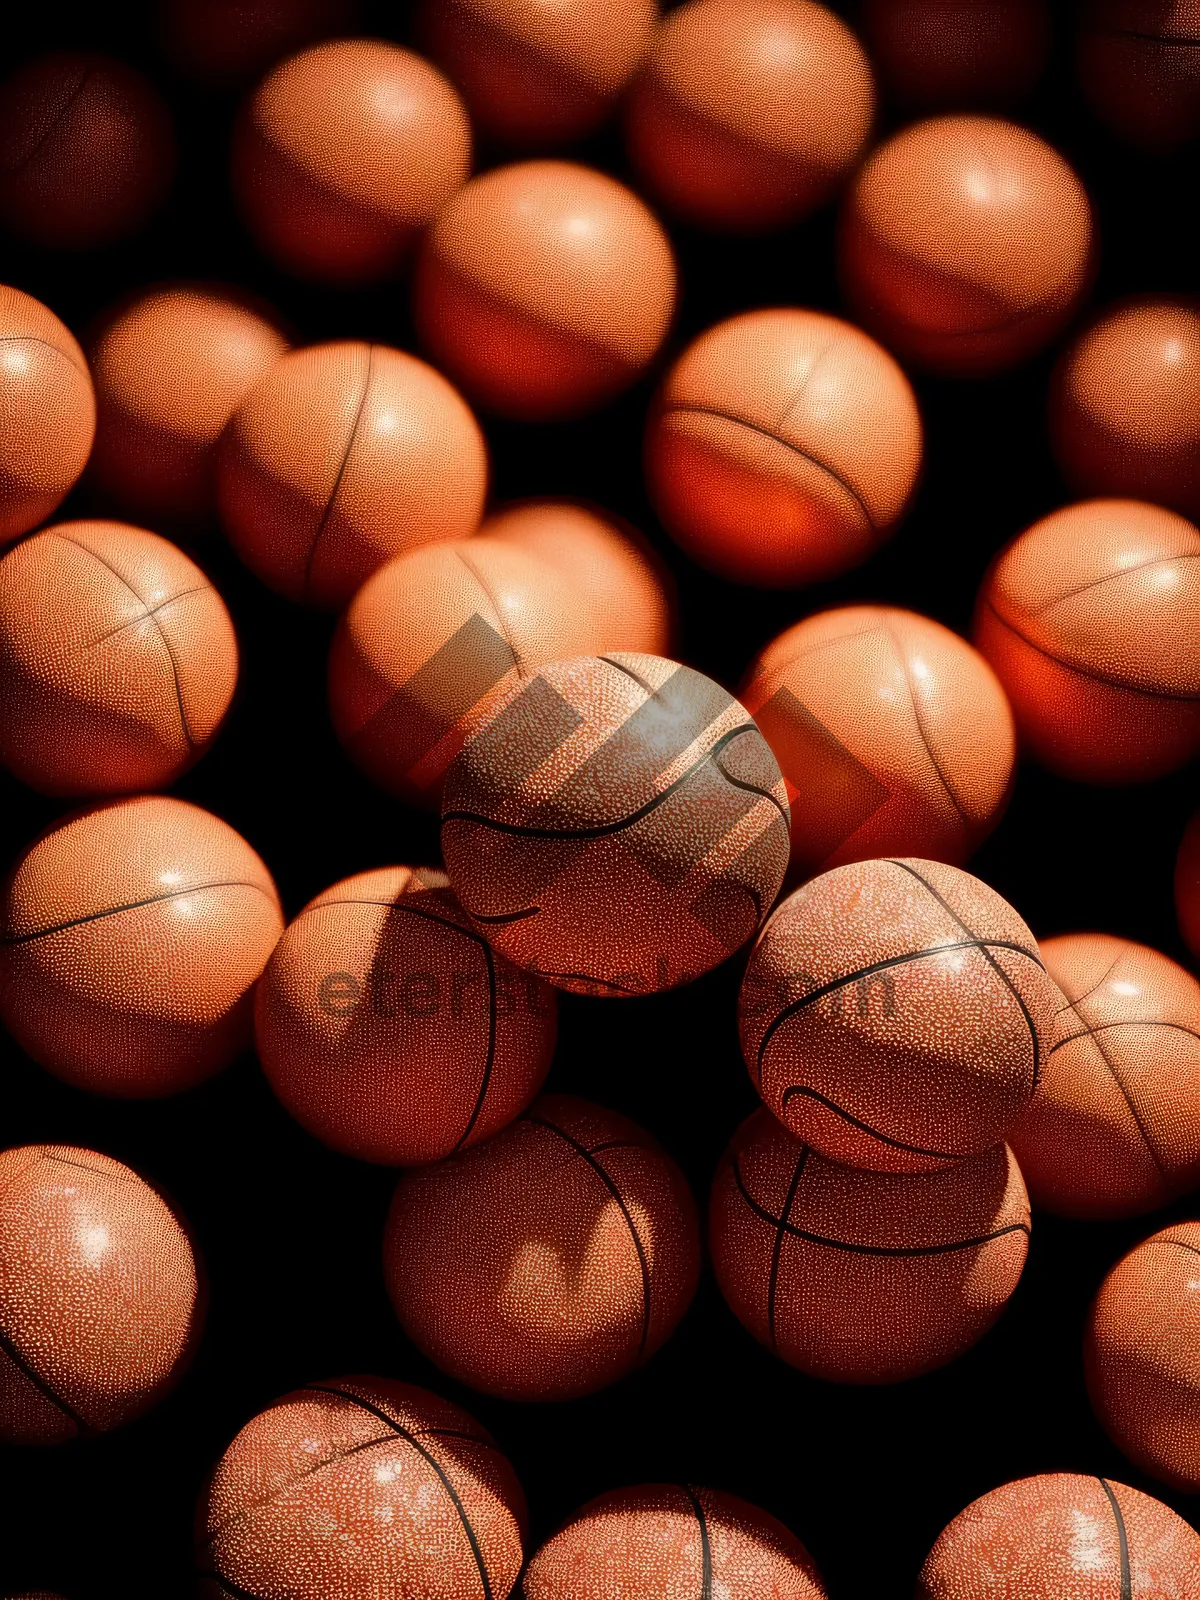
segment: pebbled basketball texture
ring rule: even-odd
[[[563,988],[616,996],[676,988],[725,960],[751,936],[771,907],[788,863],[788,811],[782,778],[768,746],[742,706],[723,689],[696,671],[659,657],[624,653],[552,663],[520,683],[503,703],[473,725],[445,780],[441,835],[445,864],[461,905],[502,954]]]
[[[130,1168],[104,1155],[66,1146],[32,1145],[0,1153],[0,1438],[14,1444],[51,1444],[116,1428],[144,1412],[174,1385],[191,1355],[202,1321],[196,1261],[186,1233],[164,1200]]]
[[[1200,132],[1200,15],[1194,0],[1095,0],[1079,13],[1076,46],[1077,79],[1097,117],[1121,138],[1153,155],[1170,155],[1192,142]]]
[[[588,1394],[627,1375],[652,1355],[672,1333],[694,1294],[700,1267],[696,1208],[681,1172],[650,1136],[625,1117],[569,1096],[542,1096],[512,1126],[472,1150],[402,1176],[389,1212],[384,1241],[384,1277],[401,1326],[417,1347],[452,1377],[485,1392],[516,1400],[566,1399]]]
[[[1046,0],[866,0],[861,12],[861,25],[877,72],[891,98],[904,107],[947,110],[1002,106],[1028,96],[1047,69],[1053,38],[1050,12]]]

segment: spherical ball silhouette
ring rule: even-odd
[[[683,984],[724,961],[756,931],[778,893],[788,861],[788,811],[782,778],[769,748],[743,707],[718,685],[693,670],[656,656],[626,653],[551,663],[513,685],[510,693],[467,721],[465,742],[445,775],[441,836],[445,866],[464,910],[500,952],[558,986],[579,992],[617,996],[659,991]]]
[[[271,875],[248,843],[221,819],[181,800],[147,795],[79,811],[55,822],[20,855],[0,897],[0,1017],[23,1050],[59,1078],[92,1092],[132,1098],[170,1094],[220,1072],[251,1040],[253,988],[284,926]]]
[[[337,342],[295,351],[276,361],[235,410],[217,452],[217,497],[222,522],[239,555],[263,581],[292,600],[327,608],[339,608],[378,567],[395,555],[435,540],[463,537],[475,531],[482,512],[487,476],[486,444],[472,413],[449,383],[425,363],[401,351],[362,342]]]
[[[522,1581],[523,1600],[611,1600],[614,1595],[654,1598],[688,1594],[769,1595],[775,1600],[824,1600],[826,1590],[810,1554],[790,1531],[769,1514],[731,1494],[690,1485],[655,1484],[611,1491],[584,1504],[531,1558]]]
[[[657,1351],[673,1331],[693,1296],[699,1272],[699,1237],[694,1203],[681,1172],[649,1135],[623,1116],[568,1096],[546,1096],[496,1137],[437,1165],[414,1169],[400,1178],[384,1234],[384,1273],[394,1308],[407,1336],[448,1375],[485,1392],[517,1400],[567,1399],[593,1392],[627,1375]]]
[[[665,18],[627,101],[626,129],[630,159],[646,186],[669,210],[691,223],[717,230],[765,230],[794,224],[830,197],[862,158],[870,135],[875,103],[872,69],[854,33],[831,11],[811,0],[688,0]]]
[[[381,280],[399,270],[420,231],[432,221],[469,174],[472,138],[464,106],[450,84],[428,61],[396,45],[372,39],[342,39],[316,45],[278,64],[258,86],[238,122],[233,145],[232,185],[246,224],[265,253],[284,269],[304,278],[348,287]]]
[[[159,9],[158,30],[163,50],[176,69],[209,90],[225,90],[266,73],[278,60],[324,38],[355,33],[361,10],[358,0],[164,0]]]
[[[37,1144],[0,1153],[0,1438],[9,1443],[47,1445],[113,1429],[146,1411],[175,1384],[191,1354],[201,1323],[197,1267],[185,1229],[153,1188],[122,1163],[90,1150]]]
[[[783,773],[791,807],[791,875],[798,879],[853,861],[895,854],[920,856],[961,865],[996,826],[1008,802],[1015,758],[1015,731],[1007,699],[988,663],[962,638],[931,619],[897,608],[850,606],[816,614],[796,624],[766,646],[749,669],[740,696],[769,743]]]
[[[888,93],[900,105],[930,109],[960,109],[1003,105],[1023,99],[1035,86],[1048,65],[1052,40],[1050,15],[1046,0],[865,0],[861,22],[873,62]]]
[[[345,1154],[392,1165],[435,1161],[491,1136],[527,1107],[549,1069],[556,1033],[555,991],[496,955],[464,916],[440,871],[394,867],[359,874],[332,886],[308,904],[283,933],[256,989],[255,1031],[258,1054],[269,1083],[287,1110],[315,1136]]]
[[[1190,820],[1185,830],[1177,856],[1174,877],[1175,905],[1180,932],[1192,953],[1200,958],[1200,813],[1196,813]]]
[[[133,792],[169,785],[203,754],[221,726],[238,680],[238,645],[226,606],[201,570],[175,546],[147,531],[110,521],[60,523],[15,546],[0,562],[0,763],[42,793],[70,797]]]
[[[1162,1230],[1135,1247],[1113,1267],[1103,1281],[1090,1308],[1084,1348],[1084,1366],[1089,1396],[1098,1419],[1117,1447],[1142,1471],[1183,1492],[1200,1490],[1200,1271],[1200,1224],[1185,1221]]]
[[[1064,476],[1079,494],[1138,498],[1173,508],[1192,518],[1200,516],[1200,306],[1191,301],[1145,297],[1124,302],[1108,311],[1075,341],[1058,363],[1051,392],[1050,425],[1055,454]]]
[[[747,1066],[766,1106],[794,1135],[832,1161],[884,1172],[929,1172],[984,1152],[1004,1138],[1031,1097],[1043,1071],[1061,998],[1044,969],[1033,935],[1012,907],[982,881],[943,863],[903,858],[866,861],[833,869],[792,893],[767,922],[747,964],[739,1005],[740,1036]]]
[[[980,1497],[956,1516],[940,1534],[923,1566],[916,1590],[917,1600],[1009,1600],[1018,1590],[1031,1596],[1127,1596],[1129,1600],[1156,1600],[1160,1595],[1193,1595],[1200,1570],[1200,1538],[1180,1516],[1158,1501],[1123,1484],[1102,1478],[1055,1472],[1005,1484]]]
[[[1006,690],[1024,749],[1054,772],[1083,782],[1118,783],[1150,781],[1179,768],[1200,751],[1200,664],[1193,645],[1200,623],[1200,531],[1177,514],[1137,501],[1097,500],[1070,505],[1034,523],[996,558],[980,590],[973,636]]]
[[[1039,351],[1068,320],[1090,283],[1093,245],[1092,209],[1078,176],[1053,148],[1027,129],[993,117],[959,115],[930,119],[901,130],[873,151],[846,196],[840,221],[839,268],[843,291],[855,314],[902,359],[946,376],[983,377],[1014,366]]]
[[[477,128],[489,138],[508,145],[535,149],[568,142],[592,133],[608,118],[651,43],[659,17],[656,0],[634,0],[634,4],[618,5],[611,0],[572,0],[549,7],[536,0],[424,0],[416,19],[424,45],[461,92]]]
[[[235,408],[288,346],[277,324],[241,296],[219,286],[182,284],[143,292],[112,315],[90,348],[98,411],[96,441],[90,464],[91,478],[121,509],[150,519],[193,524],[215,512],[214,456],[216,443]]]
[[[710,1248],[719,1287],[735,1315],[758,1340],[791,1365],[815,1377],[858,1384],[890,1383],[920,1375],[950,1362],[978,1341],[1001,1314],[1020,1277],[1029,1244],[1029,1204],[1016,1162],[1005,1145],[933,1173],[873,1173],[829,1162],[792,1138],[766,1110],[759,1110],[739,1129],[717,1172],[710,1205]]]
[[[80,477],[91,450],[95,426],[95,402],[92,382],[82,350],[67,328],[49,308],[23,291],[0,284],[0,546],[48,518]]]
[[[123,62],[102,55],[80,52],[53,52],[29,61],[0,83],[0,224],[34,245],[49,250],[89,250],[110,244],[137,231],[164,200],[175,172],[175,140],[169,113],[157,91],[142,74]]]
[[[553,420],[594,409],[631,385],[652,361],[666,335],[675,304],[676,274],[671,246],[659,222],[632,191],[600,171],[566,162],[532,161],[495,169],[467,183],[444,207],[423,241],[417,264],[414,311],[418,333],[433,360],[474,399],[492,411],[526,421]]]
[[[1118,137],[1153,154],[1171,154],[1200,136],[1200,18],[1193,0],[1094,0],[1077,14],[1076,67],[1080,85],[1096,116]]]
[[[487,1431],[462,1409],[416,1386],[376,1377],[352,1377],[313,1383],[284,1396],[253,1417],[228,1445],[205,1489],[198,1512],[198,1559],[201,1595],[210,1600],[232,1592],[267,1594],[285,1591],[296,1600],[327,1600],[330,1595],[420,1595],[427,1600],[463,1600],[472,1595],[508,1596],[520,1572],[526,1512],[524,1496],[512,1468]]]
[[[828,579],[862,562],[886,539],[907,510],[922,458],[922,427],[916,400],[907,379],[887,352],[860,330],[824,313],[784,308],[747,312],[713,326],[690,344],[669,371],[652,408],[646,436],[647,488],[662,522],[688,555],[727,579],[767,586],[785,586]]]

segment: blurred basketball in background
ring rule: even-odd
[[[134,1098],[169,1094],[190,1087],[220,1071],[251,1041],[253,988],[284,926],[278,898],[268,870],[246,841],[218,817],[178,799],[150,796],[92,807],[55,822],[18,857],[0,899],[0,1016],[22,1049],[59,1078],[92,1092]]]
[[[381,280],[398,270],[415,241],[469,174],[472,138],[464,106],[447,80],[425,59],[389,42],[344,38],[315,46],[276,65],[254,92],[238,122],[233,145],[232,185],[245,222],[261,248],[281,267],[304,278],[346,286]]]
[[[111,521],[58,523],[16,546],[0,561],[0,763],[42,793],[73,797],[154,789],[171,783],[203,754],[226,716],[238,679],[238,646],[226,605],[200,569],[175,546],[145,530]]]
[[[425,543],[473,534],[481,517],[487,478],[486,444],[471,411],[447,381],[418,358],[382,345],[347,340],[293,351],[274,363],[233,414],[217,454],[217,493],[221,520],[238,554],[262,580],[290,599],[326,608],[341,607],[373,571],[394,556]]]
[[[1119,137],[1154,154],[1171,154],[1200,135],[1200,9],[1195,0],[1093,0],[1078,12],[1076,63],[1080,85],[1097,116]]]
[[[208,89],[223,90],[260,75],[280,59],[324,37],[353,33],[362,10],[357,0],[161,0],[157,27],[164,52],[177,69]]]
[[[1149,781],[1179,768],[1200,750],[1200,530],[1176,514],[1142,502],[1097,499],[1068,506],[1038,521],[1000,553],[985,578],[976,607],[974,638],[1007,692],[1022,743],[1030,754],[1060,775],[1086,782],[1113,783]]]
[[[851,861],[892,854],[915,855],[961,865],[996,826],[1008,802],[1015,758],[1015,731],[1007,699],[988,663],[962,638],[931,619],[901,609],[853,606],[819,613],[796,624],[768,644],[748,670],[740,696],[773,750],[787,784],[791,815],[791,874],[796,880]]]
[[[1093,228],[1089,199],[1076,173],[1052,147],[1029,130],[998,118],[958,115],[930,119],[900,130],[872,152],[845,198],[840,222],[839,267],[842,290],[855,314],[902,359],[941,374],[980,378],[1016,365],[1041,349],[1068,320],[1091,281]]]
[[[1028,96],[1047,68],[1052,40],[1050,15],[1045,0],[864,0],[861,25],[883,86],[899,105],[927,109],[963,109],[1008,104]]]
[[[1196,813],[1190,820],[1184,832],[1176,858],[1174,881],[1175,906],[1180,931],[1192,954],[1200,959],[1200,813]]]
[[[632,191],[598,170],[566,162],[532,161],[495,169],[472,180],[445,205],[423,242],[416,271],[414,311],[418,334],[434,361],[475,400],[492,411],[525,421],[556,420],[595,408],[628,387],[652,361],[666,335],[675,304],[676,272],[670,243],[658,220]]]

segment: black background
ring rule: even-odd
[[[60,1085],[0,1039],[0,1147],[47,1140],[90,1146],[126,1161],[166,1188],[195,1228],[211,1281],[210,1319],[195,1365],[176,1392],[147,1417],[107,1439],[50,1450],[0,1448],[0,1593],[41,1586],[72,1596],[174,1597],[191,1591],[191,1522],[203,1475],[237,1429],[266,1402],[304,1381],[369,1371],[427,1384],[473,1410],[509,1453],[530,1497],[533,1546],[584,1499],[613,1486],[674,1478],[721,1487],[770,1509],[806,1541],[837,1600],[907,1594],[938,1530],[971,1498],[1016,1476],[1061,1469],[1103,1473],[1157,1494],[1195,1520],[1196,1506],[1142,1478],[1105,1439],[1087,1407],[1078,1352],[1086,1304],[1107,1267],[1137,1240],[1195,1205],[1119,1225],[1068,1224],[1037,1214],[1026,1275],[998,1327],[962,1360],[917,1382],[873,1390],[809,1381],[761,1350],[724,1307],[709,1272],[679,1332],[640,1374],[571,1405],[515,1405],[476,1395],[444,1379],[402,1338],[383,1293],[379,1236],[395,1174],[330,1154],[284,1116],[250,1058],[195,1092],[159,1103],[104,1102]],[[1069,497],[1047,452],[1043,406],[1052,353],[1015,374],[984,384],[917,382],[929,437],[925,480],[910,520],[869,566],[812,591],[766,594],[721,583],[692,567],[664,540],[645,501],[639,473],[640,429],[652,379],[602,414],[569,426],[530,428],[489,421],[494,503],[525,494],[587,496],[626,515],[668,553],[681,586],[682,658],[734,688],[755,651],[786,624],[833,603],[875,599],[913,607],[964,631],[986,562],[1011,535]],[[237,706],[218,743],[176,790],[241,829],[275,873],[289,916],[336,878],[379,864],[436,860],[436,826],[372,789],[344,757],[328,726],[323,668],[332,621],[287,605],[240,568],[216,531],[192,548],[230,603],[244,662]],[[147,67],[170,97],[183,156],[172,202],[136,242],[92,257],[45,257],[0,237],[0,278],[45,299],[77,333],[124,292],[165,277],[213,278],[250,286],[280,308],[302,342],[356,334],[413,348],[403,283],[356,295],[309,290],[274,272],[250,247],[229,203],[225,172],[231,98],[200,94],[175,77],[157,54],[147,12],[99,7],[87,24],[49,3],[6,18],[0,66],[52,44],[99,45]],[[1200,798],[1195,771],[1144,789],[1104,791],[1058,781],[1024,764],[1008,815],[973,867],[1013,902],[1040,935],[1094,928],[1149,942],[1185,961],[1172,914],[1171,869],[1183,822]],[[756,1102],[737,1050],[733,1007],[740,959],[681,992],[623,1003],[563,997],[560,1043],[548,1086],[622,1109],[650,1129],[682,1165],[702,1202],[723,1143]],[[1117,147],[1096,125],[1072,89],[1067,31],[1042,91],[1021,114],[1074,159],[1098,203],[1102,255],[1093,306],[1126,292],[1194,290],[1195,158],[1153,162]],[[779,302],[838,308],[828,214],[787,235],[758,245],[673,231],[682,267],[682,304],[667,354],[721,315]],[[0,778],[0,852],[6,865],[57,808]],[[622,174],[620,141],[608,134],[581,153]],[[405,39],[392,7],[368,13],[367,32]],[[85,484],[60,515],[99,509]]]

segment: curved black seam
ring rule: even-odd
[[[504,913],[488,914],[471,912],[466,906],[464,901],[459,900],[464,909],[473,920],[491,925],[507,924],[525,920],[540,913],[540,906],[525,907],[517,911]]]
[[[990,598],[984,602],[1000,624],[1039,655],[1068,672],[1085,679],[1154,701],[1165,701],[1169,703],[1193,704],[1200,700],[1200,694],[1175,694],[1167,691],[1147,688],[1111,677],[1086,666],[1077,665],[1055,654],[1030,638],[1001,613]]]
[[[816,1090],[804,1085],[791,1085],[782,1093],[781,1106],[785,1109],[790,1097],[796,1095],[813,1099],[858,1129],[893,1148],[928,1157],[956,1161],[963,1159],[963,1152],[948,1152],[917,1146],[886,1135],[853,1115]]]
[[[0,344],[12,343],[17,344],[33,343],[45,347],[65,360],[78,371],[88,375],[71,354],[60,346],[55,344],[49,340],[34,334],[17,334],[15,335],[0,335]]]
[[[776,808],[786,827],[790,829],[790,816],[788,810],[779,801],[772,792],[748,781],[734,777],[718,760],[715,764],[724,778],[732,787],[758,795],[767,800]]]
[[[1145,1147],[1159,1175],[1165,1199],[1171,1199],[1171,1191],[1167,1176],[1159,1157],[1149,1137],[1148,1132],[1117,1070],[1114,1062],[1095,1032],[1089,1032],[1086,1036],[1091,1037],[1099,1055],[1127,1107]],[[1080,1020],[1086,1023],[1087,1019],[1078,1008],[1080,1003],[1076,1002],[1071,1006]]]
[[[96,73],[96,67],[90,67],[85,69],[79,79],[30,151],[14,165],[5,169],[6,173],[12,176],[22,171],[33,161],[50,137],[66,117],[78,99],[86,85]]]
[[[631,669],[609,656],[603,654],[597,658],[610,666],[636,683],[652,698],[657,692],[652,685]]]
[[[261,1596],[239,1586],[229,1579],[215,1567],[198,1574],[201,1581],[210,1581],[215,1583],[235,1600],[262,1600]]]
[[[538,975],[548,980],[573,981],[598,985],[603,988],[611,990],[619,994],[636,997],[645,994],[645,990],[631,988],[613,981],[581,972],[555,972],[538,969]]]
[[[1121,37],[1139,40],[1168,47],[1200,48],[1200,39],[1182,35],[1149,32],[1142,30],[1122,28],[1094,29],[1093,31],[1113,37]]]
[[[367,368],[362,389],[343,456],[338,468],[330,494],[313,535],[306,560],[301,590],[302,596],[309,593],[313,565],[318,544],[331,516],[352,452],[370,388],[373,370],[374,344],[369,344]]]
[[[777,1284],[781,1263],[783,1242],[785,1235],[785,1224],[790,1217],[791,1208],[810,1153],[809,1148],[804,1146],[796,1163],[786,1196],[780,1220],[781,1225],[777,1227],[773,1247],[768,1283],[767,1308],[768,1327],[772,1348],[777,1349],[775,1318]]]
[[[1156,1243],[1162,1245],[1166,1245],[1173,1246],[1194,1254],[1200,1255],[1200,1248],[1185,1243],[1185,1242],[1174,1239],[1152,1238],[1144,1242],[1148,1244]]]
[[[901,649],[890,620],[884,615],[883,626],[901,669],[910,705],[919,735],[931,765],[954,809],[969,833],[972,826],[933,751],[912,685],[908,664]]]
[[[261,1499],[241,1507],[220,1524],[206,1533],[203,1543],[209,1549],[228,1532],[243,1520],[268,1507],[276,1500],[299,1484],[348,1458],[383,1444],[395,1444],[395,1433],[390,1433],[366,1440],[337,1451],[308,1467]]]
[[[1155,1028],[1163,1028],[1182,1032],[1200,1041],[1200,1033],[1184,1025],[1163,1019],[1126,1019],[1117,1021],[1096,1024],[1058,1040],[1051,1048],[1050,1054],[1065,1045],[1078,1039],[1092,1037],[1101,1032],[1124,1027]],[[1077,1002],[1064,1009],[1076,1009],[1079,1003]]]
[[[71,1422],[81,1434],[90,1432],[89,1424],[67,1402],[63,1400],[22,1354],[16,1346],[4,1333],[0,1331],[0,1349],[36,1390]]]
[[[713,1571],[711,1541],[706,1516],[700,1499],[690,1485],[679,1485],[689,1501],[693,1512],[697,1519],[701,1549],[701,1587],[700,1600],[712,1600],[713,1580]]]
[[[1200,552],[1189,551],[1176,554],[1157,556],[1097,579],[1057,596],[1029,614],[1033,617],[1041,617],[1061,603],[1109,583],[1118,581],[1128,576],[1163,564],[1190,559],[1200,559]]]
[[[1115,1495],[1108,1481],[1101,1476],[1098,1480],[1109,1502],[1116,1524],[1119,1548],[1120,1574],[1120,1600],[1132,1600],[1132,1582],[1127,1532],[1122,1512]]]
[[[102,1179],[136,1184],[141,1186],[142,1180],[135,1175],[112,1172],[92,1167],[80,1162],[74,1161],[66,1157],[53,1154],[51,1147],[44,1145],[34,1147],[39,1151],[41,1159],[58,1164],[66,1165],[77,1170],[83,1171]]]
[[[127,903],[77,917],[56,925],[26,934],[0,936],[0,947],[10,947],[28,943],[104,918],[194,894],[225,887],[244,887],[253,889],[271,898],[261,885],[245,880],[224,880],[173,889],[133,902]]]
[[[1099,979],[1086,991],[1073,999],[1067,999],[1066,1004],[1055,1011],[1054,1016],[1060,1016],[1065,1011],[1071,1010],[1088,998],[1099,988],[1104,984],[1121,960],[1124,952],[1119,952]],[[1060,991],[1066,996],[1066,990],[1060,987]]]
[[[158,613],[188,596],[207,591],[210,586],[206,584],[197,585],[173,595],[153,606],[145,609],[142,616],[133,618],[110,629],[91,642],[86,648],[90,651],[107,641],[136,626],[143,621],[155,618]]]

